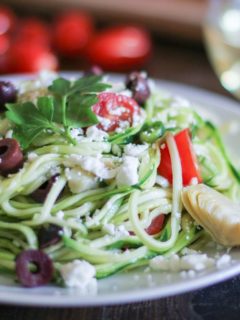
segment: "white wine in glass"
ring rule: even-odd
[[[239,99],[240,99],[240,0],[212,0],[210,6],[208,13],[203,26],[205,40],[208,54],[217,75],[220,81],[224,87]]]

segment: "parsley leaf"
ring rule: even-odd
[[[36,104],[30,101],[22,103],[7,104],[7,109],[6,116],[14,125],[13,129],[15,138],[19,141],[21,145],[24,149],[29,147],[34,142],[35,138],[42,134],[44,132],[54,133],[62,136],[69,142],[74,144],[76,142],[69,133],[71,128],[85,127],[97,124],[98,123],[98,119],[96,115],[92,110],[92,106],[98,102],[97,94],[112,86],[101,82],[102,78],[101,76],[89,76],[87,77],[83,77],[73,82],[63,78],[57,78],[49,87],[49,96],[44,96],[38,97]]]
[[[68,108],[67,110],[66,117],[67,125],[77,128],[80,127],[85,127],[96,124],[99,122],[97,117],[95,113],[91,110],[91,106],[92,106],[98,102],[98,99],[96,95],[87,94],[83,96],[79,95],[74,95],[69,98]],[[76,108],[76,105],[82,107],[80,108]]]

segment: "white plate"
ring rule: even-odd
[[[61,288],[50,286],[31,289],[26,289],[16,285],[6,278],[0,276],[0,302],[8,304],[54,306],[62,307],[67,306],[83,306],[104,305],[135,302],[140,301],[165,297],[178,294],[208,286],[227,279],[240,273],[240,249],[235,249],[231,254],[234,260],[233,264],[228,268],[220,270],[212,269],[200,274],[193,278],[183,279],[179,274],[155,273],[147,273],[143,270],[119,274],[103,280],[99,281],[99,293],[95,296],[83,296],[78,294],[77,290]],[[214,117],[221,123],[231,121],[236,123],[240,123],[240,107],[239,103],[227,98],[202,90],[179,84],[162,81],[157,81],[158,86],[174,94],[179,94],[187,98],[196,105],[198,110],[214,113]],[[232,134],[224,137],[224,138],[230,149],[234,151],[236,156],[240,156],[240,151],[237,133]],[[11,81],[21,79],[21,76],[14,77],[4,77]],[[113,76],[115,80],[123,79],[119,76]]]

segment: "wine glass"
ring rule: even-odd
[[[211,0],[210,3],[208,12],[204,21],[203,28],[205,41],[209,57],[215,71],[220,81],[224,88],[231,92],[236,98],[240,99],[240,0]]]

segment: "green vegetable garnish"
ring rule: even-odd
[[[87,76],[72,82],[63,78],[55,79],[49,89],[49,96],[39,97],[36,103],[30,102],[7,104],[7,109],[6,116],[14,125],[13,135],[19,141],[23,149],[28,148],[39,135],[47,131],[50,134],[58,134],[66,139],[70,143],[75,144],[75,140],[71,137],[70,132],[71,128],[81,128],[97,124],[98,120],[96,114],[92,111],[91,107],[98,102],[97,94],[112,86],[101,82],[102,76]]]

